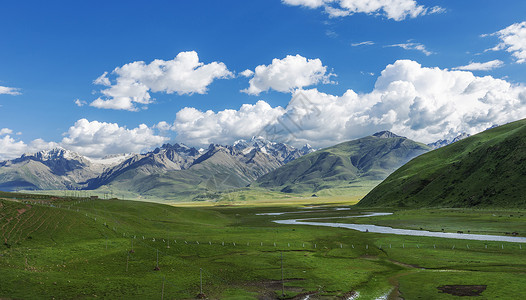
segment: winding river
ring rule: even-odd
[[[338,217],[332,217],[297,219],[276,220],[272,221],[279,224],[294,225],[302,225],[321,226],[350,229],[365,232],[402,235],[432,237],[469,240],[486,241],[511,242],[518,243],[526,243],[526,237],[500,236],[492,235],[466,234],[442,232],[434,232],[422,230],[399,229],[385,226],[370,225],[364,224],[350,224],[342,223],[320,222],[313,221],[321,219],[325,220],[330,219],[346,218],[369,217],[390,215],[393,213],[371,213],[365,215]],[[257,214],[260,215],[284,215],[289,213],[286,212],[282,213]],[[300,213],[305,213],[307,211],[303,211]],[[298,213],[300,212],[290,212],[293,213]]]

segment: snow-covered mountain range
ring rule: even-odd
[[[8,191],[23,190],[96,189],[104,185],[112,185],[135,184],[139,181],[151,180],[153,176],[162,177],[168,175],[172,172],[194,170],[207,170],[211,175],[218,172],[218,167],[223,172],[235,173],[242,184],[246,184],[292,160],[314,151],[312,147],[305,145],[301,150],[285,144],[268,141],[260,137],[255,137],[247,141],[243,140],[236,141],[233,145],[220,145],[212,144],[206,149],[198,149],[181,144],[166,144],[152,151],[141,154],[128,154],[114,155],[99,159],[92,159],[62,148],[53,149],[30,154],[25,154],[16,159],[0,162],[0,190]]]

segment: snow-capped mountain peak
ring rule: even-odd
[[[464,139],[470,136],[470,134],[464,132],[451,139],[441,139],[433,143],[427,145],[433,149],[437,149],[448,145]]]
[[[85,157],[75,152],[65,149],[61,147],[57,147],[52,149],[47,150],[43,150],[35,153],[27,153],[22,155],[21,158],[34,159],[40,161],[47,161],[60,159],[73,160],[85,160]]]

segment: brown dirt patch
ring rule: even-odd
[[[243,288],[248,288],[248,290],[253,290],[259,294],[257,298],[260,300],[272,300],[279,299],[279,295],[282,293],[276,294],[277,291],[281,291],[281,280],[260,280],[262,281],[249,282],[243,284]],[[309,295],[310,293],[304,291],[302,287],[285,286],[285,292],[304,293],[300,295]],[[301,281],[305,279],[299,278],[290,278],[283,281],[286,283],[297,281]]]
[[[481,293],[486,290],[487,286],[488,285],[443,285],[445,286],[436,287],[443,293],[445,293],[457,296],[480,296]]]

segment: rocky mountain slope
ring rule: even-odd
[[[103,187],[120,190],[163,196],[164,191],[172,189],[174,193],[190,191],[196,186],[208,186],[204,189],[222,189],[221,185],[210,186],[209,181],[217,176],[230,178],[223,183],[228,182],[229,187],[243,187],[259,177],[297,158],[314,151],[308,144],[300,150],[282,143],[274,143],[261,138],[253,138],[247,141],[241,140],[229,146],[212,145],[206,150],[200,150],[181,144],[166,144],[148,153],[114,156],[99,160],[90,159],[74,152],[59,148],[32,154],[26,154],[17,159],[0,162],[0,191],[32,190],[95,189]]]
[[[173,145],[167,144],[149,153],[134,156],[114,167],[106,171],[100,176],[89,181],[89,188],[94,189],[104,185],[111,189],[131,191],[138,194],[162,198],[173,198],[206,192],[213,193],[235,188],[244,187],[263,175],[282,166],[286,163],[297,158],[314,151],[309,145],[298,149],[282,143],[274,143],[261,138],[253,138],[248,141],[242,140],[228,146],[212,144],[205,150],[199,150],[178,144]]]

